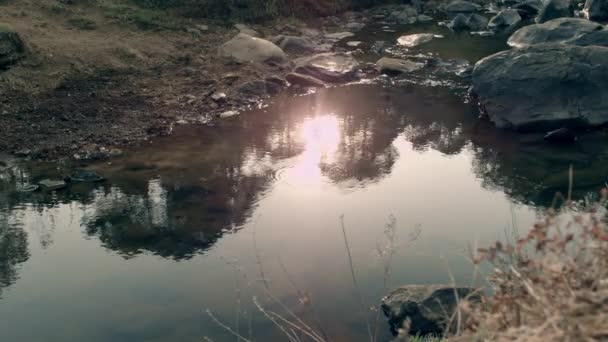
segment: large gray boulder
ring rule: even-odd
[[[592,45],[608,47],[608,30],[604,29],[605,30],[599,30],[588,33],[571,39],[564,42],[564,43],[569,44],[583,46],[587,46]]]
[[[478,11],[481,9],[481,6],[475,3],[467,1],[461,0],[454,0],[445,6],[445,11],[449,13],[470,13]]]
[[[513,9],[506,9],[501,11],[489,21],[488,26],[491,29],[495,30],[504,29],[508,29],[514,27],[520,23],[522,19],[518,11]]]
[[[413,72],[422,69],[424,66],[424,64],[406,60],[384,57],[376,62],[378,69],[381,73],[389,75],[396,75],[400,74]]]
[[[515,47],[521,47],[544,43],[560,43],[565,42],[574,38],[582,36],[591,32],[603,29],[603,26],[597,23],[589,21],[585,19],[567,18],[562,18],[549,21],[542,24],[528,25],[514,32],[508,40],[509,45]]]
[[[588,127],[601,125],[608,122],[608,97],[604,95],[608,86],[608,48],[596,46],[578,46],[563,44],[540,44],[513,50],[501,52],[481,60],[475,66],[472,77],[472,92],[478,96],[480,107],[498,127],[519,129],[546,130],[553,127],[570,126],[579,126]]]
[[[604,20],[608,19],[608,0],[586,0],[583,10],[585,17],[591,20]]]
[[[574,7],[572,4],[571,0],[546,0],[543,5],[536,19],[536,23],[543,23],[550,20],[558,18],[567,17],[572,17],[574,13]]]
[[[7,69],[25,56],[25,47],[23,42],[17,33],[3,26],[0,26],[0,70]]]
[[[418,334],[422,335],[431,334],[441,335],[444,331],[458,305],[458,300],[467,300],[471,302],[479,301],[480,297],[477,293],[475,289],[466,287],[457,288],[441,285],[407,285],[394,290],[382,300],[382,310],[388,318],[391,330],[395,336],[407,318],[411,321],[410,330],[410,334],[414,335]]]
[[[281,64],[287,62],[287,56],[281,48],[271,42],[264,39],[253,37],[244,33],[240,33],[219,48],[218,54],[222,57],[230,58],[243,63],[276,63]]]
[[[306,57],[295,60],[295,72],[299,74],[311,76],[324,82],[331,83],[342,83],[350,81],[355,78],[355,73],[359,64],[352,56],[341,53],[322,53],[310,57]]]

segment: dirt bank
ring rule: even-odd
[[[139,143],[151,137],[169,133],[176,122],[207,121],[212,113],[246,105],[250,99],[229,97],[226,101],[213,100],[213,94],[227,92],[241,84],[254,79],[285,74],[281,67],[238,64],[217,58],[217,48],[238,32],[231,23],[187,18],[171,12],[147,9],[112,1],[81,4],[77,2],[20,0],[0,3],[0,23],[18,33],[26,44],[26,57],[8,70],[0,72],[0,152],[38,159],[66,158],[93,159],[119,154],[122,147]],[[252,26],[266,37],[307,26],[300,21],[269,21],[263,26]],[[327,25],[335,24],[335,18],[327,21]]]

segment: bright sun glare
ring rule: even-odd
[[[321,182],[322,176],[320,166],[321,163],[330,163],[334,160],[340,141],[340,125],[337,117],[332,114],[327,115],[321,115],[305,120],[299,130],[299,136],[302,140],[304,145],[304,150],[293,170],[294,179],[309,184],[317,184]]]

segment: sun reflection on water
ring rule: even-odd
[[[340,142],[340,122],[335,114],[326,114],[305,119],[298,131],[298,137],[302,142],[304,147],[304,151],[299,157],[291,172],[293,179],[299,183],[314,184],[320,184],[323,177],[320,166],[323,163],[329,163],[334,162]]]

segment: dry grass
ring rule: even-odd
[[[551,209],[544,219],[536,224],[527,235],[513,244],[498,243],[487,249],[480,249],[473,259],[475,263],[489,262],[495,268],[488,280],[493,286],[493,294],[484,300],[483,305],[475,308],[462,306],[468,319],[465,323],[463,335],[450,338],[451,341],[606,341],[608,337],[608,232],[606,224],[608,189],[603,189],[601,202],[581,211],[568,207],[559,214]]]

